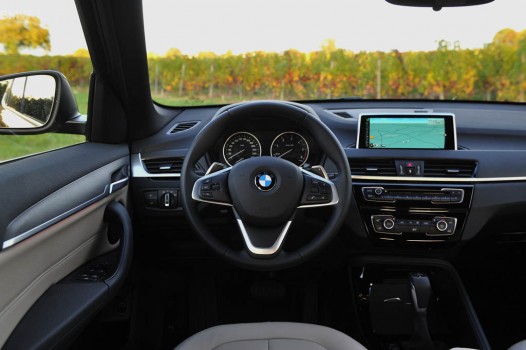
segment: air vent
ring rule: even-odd
[[[386,159],[349,159],[350,166],[352,175],[371,175],[392,176],[397,176],[396,170],[395,161]]]
[[[425,163],[424,172],[424,176],[435,177],[473,177],[475,173],[477,163],[475,161],[465,160],[458,161],[454,160],[426,160]]]
[[[163,174],[180,173],[183,163],[184,159],[180,157],[173,158],[163,158],[143,160],[148,173],[153,174]]]
[[[178,123],[171,129],[169,133],[172,134],[183,131],[187,130],[195,126],[200,122],[196,121],[189,121],[191,122],[186,122]]]
[[[332,113],[337,115],[343,118],[352,118],[352,116],[348,113],[345,111],[331,111]]]

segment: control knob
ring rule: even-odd
[[[439,220],[438,222],[437,220],[436,226],[437,230],[441,232],[445,231],[448,227],[448,226],[447,222],[443,220]]]
[[[393,220],[391,219],[386,219],[383,221],[383,225],[385,229],[390,230],[394,228],[395,224]]]

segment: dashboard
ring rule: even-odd
[[[369,247],[402,247],[410,249],[427,247],[444,249],[475,238],[490,236],[497,240],[511,240],[517,232],[526,232],[521,216],[526,209],[526,113],[523,105],[428,101],[353,101],[306,102],[305,108],[316,114],[338,139],[349,161],[352,177],[353,198],[347,221],[341,233]],[[180,170],[186,151],[201,129],[212,120],[220,107],[174,109],[174,119],[158,134],[134,144],[132,150],[133,193],[139,216],[145,218],[160,216],[169,217],[182,210],[178,200]],[[204,174],[213,163],[228,167],[254,156],[270,156],[283,158],[307,170],[317,165],[322,165],[329,179],[338,177],[338,171],[330,159],[324,155],[316,139],[301,126],[274,116],[254,116],[221,133],[212,147],[196,164],[196,172]],[[384,143],[370,142],[380,131],[394,147]],[[402,123],[403,136],[392,133]]]

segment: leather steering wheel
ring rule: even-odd
[[[185,157],[181,175],[181,201],[190,225],[205,242],[217,253],[236,264],[246,268],[258,270],[274,270],[286,268],[296,265],[313,256],[335,236],[347,215],[351,199],[351,176],[348,161],[343,149],[336,137],[320,120],[318,116],[312,113],[307,109],[292,103],[279,101],[256,101],[229,106],[220,110],[195,138]],[[249,158],[229,167],[200,177],[194,170],[194,165],[212,147],[223,131],[248,117],[275,116],[293,121],[301,125],[310,132],[323,151],[336,165],[338,175],[332,180],[301,168],[285,159],[266,156]],[[232,249],[216,238],[206,226],[198,213],[197,205],[202,202],[231,207],[246,247],[241,250]],[[286,251],[281,249],[298,208],[315,208],[327,206],[333,207],[323,229],[309,243],[294,251]]]

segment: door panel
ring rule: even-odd
[[[110,244],[107,237],[107,226],[104,222],[104,215],[107,205],[115,200],[126,205],[127,195],[127,173],[129,166],[128,147],[120,145],[104,145],[87,143],[0,165],[0,232],[3,249],[0,253],[0,279],[2,286],[0,297],[0,349],[28,310],[48,288],[88,261],[118,247],[120,243]]]

